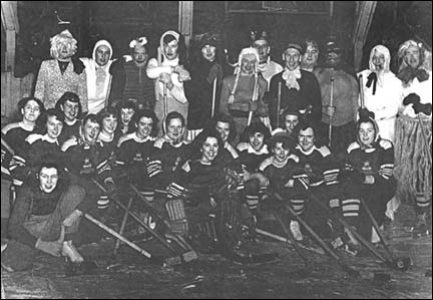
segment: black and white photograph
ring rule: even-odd
[[[432,1],[1,1],[1,299],[432,299]]]

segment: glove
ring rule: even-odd
[[[63,244],[57,241],[49,242],[42,241],[41,239],[38,239],[36,243],[35,248],[36,248],[46,253],[57,257],[61,255]]]
[[[420,103],[420,96],[417,94],[415,93],[411,93],[405,97],[403,101],[403,105],[408,106],[406,105],[413,104],[414,106]]]
[[[156,160],[154,161],[150,161],[147,165],[147,172],[149,176],[149,177],[153,177],[159,173],[163,172],[162,171],[162,163],[160,160]]]
[[[251,101],[249,105],[249,110],[254,112],[257,111],[258,107],[258,101]]]
[[[174,182],[173,182],[167,187],[168,197],[174,198],[185,197],[186,195],[187,189],[184,187]]]
[[[106,188],[107,192],[108,195],[113,194],[116,190],[116,186],[112,178],[110,177],[109,177],[104,180],[104,184]]]
[[[217,79],[218,77],[219,76],[217,75],[222,74],[222,69],[220,65],[218,64],[214,64],[211,68],[208,75],[206,79],[209,84],[213,84],[213,83],[216,77]]]
[[[327,170],[323,172],[323,177],[325,182],[332,182],[338,180],[339,173],[339,169],[334,169],[336,170]]]
[[[373,175],[366,175],[365,178],[364,182],[362,183],[367,184],[373,184],[375,183],[375,179]]]

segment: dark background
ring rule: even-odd
[[[155,56],[160,34],[169,29],[177,29],[179,2],[175,1],[18,1],[18,13],[21,31],[17,37],[16,67],[15,76],[22,77],[31,72],[36,72],[41,60],[49,57],[49,37],[61,31],[62,26],[57,25],[57,19],[53,12],[57,12],[60,18],[72,22],[68,27],[79,41],[79,56],[90,56],[94,43],[101,38],[109,39],[114,48],[114,58],[128,53],[128,44],[133,37],[147,36],[150,42],[151,56]],[[273,60],[280,61],[282,50],[287,41],[295,39],[314,38],[322,45],[330,34],[334,34],[343,46],[345,58],[349,63],[353,64],[353,51],[352,38],[356,17],[356,1],[334,1],[333,19],[329,14],[330,1],[249,1],[194,1],[193,34],[198,35],[207,32],[213,32],[220,37],[221,46],[228,49],[230,60],[235,62],[239,50],[249,44],[249,31],[254,30],[266,30],[271,38]],[[364,49],[363,68],[367,66],[368,54],[373,46],[380,43],[389,47],[393,55],[400,44],[407,39],[417,37],[431,47],[432,5],[430,1],[378,1],[371,27]],[[2,26],[2,65],[4,64],[5,34]],[[263,5],[284,8],[281,10],[265,11]]]

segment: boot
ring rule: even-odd
[[[431,217],[429,217],[427,212],[423,212],[418,214],[417,215],[417,223],[412,227],[411,228],[411,232],[416,236],[423,236],[430,235],[431,233]],[[429,223],[428,219],[430,219],[430,225],[427,223]]]
[[[72,243],[72,241],[65,241],[63,242],[62,255],[64,256],[68,258],[69,258],[72,263],[81,263],[85,260],[84,259]]]

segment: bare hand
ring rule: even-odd
[[[335,106],[326,106],[326,114],[329,116],[333,116],[335,114],[335,110],[336,110]]]

